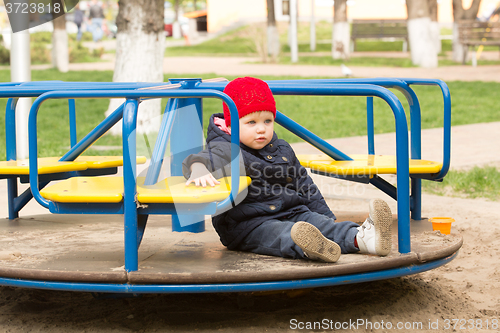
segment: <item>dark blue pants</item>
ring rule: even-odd
[[[354,238],[357,234],[359,225],[353,222],[338,222],[324,215],[318,213],[307,211],[309,212],[300,213],[286,220],[271,219],[265,222],[251,232],[239,245],[237,249],[254,253],[289,258],[306,258],[301,248],[294,243],[291,237],[291,229],[295,222],[303,221],[311,224],[317,227],[325,237],[337,243],[340,246],[342,254],[358,252],[360,250],[354,246]]]

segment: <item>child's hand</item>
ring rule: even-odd
[[[221,183],[213,177],[213,176],[208,170],[202,163],[193,163],[191,166],[191,177],[187,180],[186,185],[187,186],[193,182],[196,186],[200,186],[206,187],[207,183],[213,187]]]

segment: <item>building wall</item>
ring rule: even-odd
[[[267,4],[266,0],[207,0],[207,26],[208,32],[217,32],[222,28],[238,22],[239,21],[253,21],[258,20],[263,21],[267,20]]]

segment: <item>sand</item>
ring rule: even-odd
[[[500,318],[500,306],[498,297],[500,293],[498,257],[500,253],[500,227],[498,223],[498,203],[479,199],[467,199],[424,195],[424,216],[452,216],[456,219],[453,228],[464,236],[464,244],[456,259],[444,266],[434,270],[412,276],[359,284],[285,292],[259,293],[152,295],[123,298],[108,298],[103,295],[96,297],[89,293],[51,291],[4,287],[0,287],[0,331],[5,332],[189,332],[197,331],[210,332],[268,332],[293,331],[302,326],[306,332],[312,330],[315,321],[319,332],[333,331],[336,325],[350,325],[350,330],[362,332],[381,331],[389,325],[406,325],[402,331],[420,331],[424,332],[453,331],[445,328],[447,324],[454,325],[454,319],[461,319],[466,332],[495,332]],[[335,211],[335,206],[354,210],[366,209],[367,197],[378,197],[378,192],[367,189],[362,198],[329,197],[328,201]],[[482,323],[483,329],[477,328]]]

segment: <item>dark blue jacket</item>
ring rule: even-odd
[[[285,141],[277,138],[275,132],[272,139],[268,145],[259,150],[255,150],[240,143],[242,159],[241,165],[241,175],[248,175],[252,180],[246,197],[233,208],[219,215],[211,217],[213,224],[220,237],[222,244],[234,250],[242,240],[255,228],[267,220],[272,219],[284,220],[293,215],[310,210],[335,219],[334,215],[327,205],[319,190],[310,177],[304,167],[300,165],[291,146]],[[183,172],[185,177],[189,179],[191,163],[202,162],[217,179],[230,174],[230,135],[224,132],[214,124],[214,117],[223,118],[223,113],[212,115],[207,132],[207,148],[199,153],[188,156],[183,163]]]

